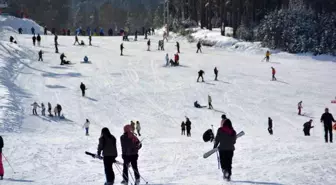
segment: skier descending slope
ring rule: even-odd
[[[215,139],[214,149],[218,147],[220,157],[220,161],[224,179],[226,179],[230,182],[232,171],[232,160],[234,153],[235,148],[234,145],[236,142],[236,131],[233,129],[231,121],[228,119],[224,122],[223,126],[218,129]]]
[[[99,139],[98,149],[96,158],[102,158],[101,156],[101,152],[103,152],[104,170],[105,168],[106,181],[105,185],[112,185],[114,184],[115,176],[113,169],[113,163],[116,162],[116,158],[118,155],[116,144],[116,138],[110,133],[109,129],[105,127],[105,128],[102,129],[100,138]]]
[[[123,180],[121,183],[127,185],[129,180],[128,175],[129,165],[130,163],[132,167],[134,172],[135,180],[135,185],[139,185],[140,183],[140,175],[138,169],[138,163],[137,165],[139,155],[138,154],[139,149],[141,149],[142,145],[138,138],[133,134],[131,125],[126,125],[124,128],[124,133],[120,138],[121,145],[122,151],[122,157],[124,162],[123,165]]]

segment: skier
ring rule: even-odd
[[[303,107],[302,106],[302,102],[301,100],[298,104],[298,115],[301,115],[301,110]]]
[[[268,61],[269,63],[270,56],[270,52],[267,50],[265,58],[267,63]]]
[[[323,113],[320,120],[324,123],[325,138],[325,142],[328,143],[328,133],[329,135],[330,141],[332,144],[333,140],[332,125],[332,122],[336,122],[335,121],[332,114],[330,112],[329,114],[329,109],[327,108],[325,108],[325,113]]]
[[[208,129],[203,135],[203,138],[204,142],[209,142],[207,141],[213,142],[214,138],[214,135],[212,129]]]
[[[41,37],[39,33],[36,38],[38,46],[40,47],[41,41]]]
[[[121,54],[119,55],[123,56],[123,52],[124,48],[123,43],[121,43],[120,48]]]
[[[58,50],[58,37],[56,33],[54,36],[54,37],[55,51],[56,49],[55,53],[56,53],[60,52]]]
[[[137,29],[135,32],[135,36],[134,41],[137,41],[138,33]]]
[[[91,41],[92,43],[92,37],[90,33],[89,38],[89,45],[92,46]]]
[[[220,161],[223,174],[223,177],[229,181],[230,181],[232,172],[232,160],[234,153],[235,148],[234,145],[236,142],[236,131],[233,129],[231,121],[228,119],[224,122],[223,126],[218,129],[215,139],[214,149],[218,147],[218,149],[220,157]]]
[[[85,90],[87,89],[85,85],[85,83],[84,85],[81,81],[80,88],[82,92],[82,95],[84,98],[85,94]]]
[[[48,30],[46,25],[45,27],[44,25],[44,35],[47,35],[47,30]]]
[[[191,122],[189,118],[187,116],[186,118],[186,125],[187,133],[187,137],[191,137]]]
[[[65,54],[63,52],[60,56],[61,61],[61,65],[63,65],[65,62],[64,58],[66,58]]]
[[[199,83],[199,78],[202,78],[202,82],[204,82],[204,78],[203,77],[204,71],[202,70],[201,69],[198,73],[197,83],[198,81]]]
[[[194,107],[198,108],[202,108],[202,106],[197,102],[199,101],[195,101],[194,103]]]
[[[51,104],[52,103],[48,102],[48,110],[49,116],[53,116],[51,112],[52,108]]]
[[[148,49],[146,50],[149,51],[150,51],[150,47],[151,43],[150,38],[147,42]]]
[[[31,31],[32,35],[35,35],[35,28],[33,27],[32,26]]]
[[[178,53],[180,53],[180,46],[179,42],[176,42],[177,52]]]
[[[3,164],[2,159],[2,149],[4,145],[3,139],[1,135],[0,137],[0,180],[3,180],[4,172]]]
[[[102,129],[100,139],[99,137],[99,142],[98,146],[97,155],[96,157],[101,159],[101,152],[103,155],[104,169],[105,171],[106,181],[105,185],[112,185],[114,184],[115,176],[113,169],[113,163],[116,162],[116,158],[118,155],[116,144],[116,138],[110,133],[109,129],[105,127],[105,128]]]
[[[313,120],[312,119],[308,121],[309,122],[304,123],[303,128],[304,126],[303,131],[305,136],[310,136],[310,129],[315,127],[313,125],[312,127],[312,122]]]
[[[273,131],[272,126],[273,128],[273,122],[271,118],[269,116],[268,118],[268,131],[270,135],[273,135]]]
[[[36,44],[36,36],[34,34],[32,38],[33,42],[34,47]]]
[[[35,102],[32,104],[30,105],[33,106],[33,115],[38,115],[37,112],[36,108],[37,109],[39,107],[41,107]]]
[[[89,136],[89,130],[90,122],[87,118],[86,121],[83,126],[84,129],[85,127],[86,132],[86,136]]]
[[[197,46],[197,52],[196,52],[197,54],[200,50],[200,53],[202,53],[201,47],[201,43],[202,42],[198,41]]]
[[[222,114],[221,119],[222,119],[220,125],[221,128],[224,124],[224,123],[227,119],[226,115],[224,114]]]
[[[208,95],[208,103],[209,109],[213,109],[212,103],[212,99],[210,95]]]
[[[165,59],[166,59],[166,66],[169,66],[169,56],[167,52]]]
[[[272,72],[272,81],[276,81],[277,80],[275,76],[276,72],[276,70],[272,67],[271,66]]]
[[[137,163],[138,161],[138,151],[141,149],[142,145],[138,138],[132,133],[132,128],[129,124],[124,127],[124,133],[120,138],[121,146],[122,150],[123,166],[123,181],[120,183],[127,185],[129,180],[128,175],[128,171],[129,165],[130,163],[132,167],[134,172],[135,180],[135,185],[139,185],[140,183],[140,176]]]
[[[41,112],[42,116],[45,116],[45,106],[42,102],[41,104],[41,110],[42,108]]]
[[[18,30],[19,34],[22,34],[23,33],[23,29],[20,27]]]
[[[75,41],[73,45],[75,45],[77,43],[79,46],[80,44],[78,39],[78,35],[76,33],[75,37]]]
[[[181,126],[181,135],[185,135],[185,133],[186,125],[184,121],[182,121]]]
[[[215,81],[219,80],[217,79],[218,77],[218,70],[216,66],[214,69],[215,79]]]
[[[141,126],[139,121],[136,121],[136,129],[139,136],[141,136],[140,132],[141,130]]]
[[[43,53],[41,49],[38,53],[39,57],[38,61],[43,61],[43,55],[42,57]]]
[[[9,39],[12,44],[14,41],[14,37],[12,36],[10,36],[10,39]]]

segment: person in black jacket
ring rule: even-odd
[[[84,97],[85,96],[85,92],[86,88],[85,83],[84,85],[81,81],[80,88],[82,92],[82,96]]]
[[[187,116],[186,118],[186,125],[187,133],[187,137],[191,137],[191,122],[189,118]]]
[[[214,148],[218,148],[220,159],[221,166],[224,178],[230,181],[232,172],[232,160],[234,153],[235,148],[234,145],[236,142],[236,132],[233,128],[230,119],[226,119],[223,125],[223,126],[218,129],[217,134],[215,138]]]
[[[185,135],[185,133],[186,125],[184,121],[181,123],[181,135]]]
[[[336,122],[335,121],[332,114],[329,113],[329,109],[327,108],[326,107],[324,115],[323,113],[321,117],[321,122],[325,123],[324,124],[325,138],[325,142],[328,143],[328,133],[329,135],[330,141],[332,144],[333,140],[332,126],[332,122]]]
[[[150,38],[147,42],[148,49],[146,50],[149,51],[150,51],[150,47],[151,43]]]
[[[79,45],[80,45],[77,33],[75,36],[75,41],[73,45],[75,45],[77,43]]]
[[[105,128],[102,129],[101,134],[99,141],[97,153],[97,158],[101,158],[101,153],[103,153],[104,169],[105,169],[106,181],[105,185],[112,185],[114,184],[115,176],[113,169],[113,164],[116,160],[116,158],[118,155],[116,144],[116,138],[110,133],[109,129],[105,127]]]
[[[180,46],[179,42],[176,42],[177,52],[178,53],[180,53]]]
[[[309,122],[304,123],[303,128],[304,126],[303,131],[305,136],[310,136],[310,129],[315,127],[313,125],[312,127],[312,122],[313,120],[312,119],[308,121]]]
[[[121,43],[120,48],[121,54],[119,55],[123,56],[123,52],[124,48],[123,43]]]
[[[273,131],[272,126],[273,128],[272,120],[269,116],[268,121],[268,131],[270,135],[273,135]]]
[[[36,38],[38,45],[39,47],[41,43],[41,37],[39,33]]]
[[[43,61],[43,53],[41,49],[38,53],[39,57],[38,61]]]
[[[66,58],[65,54],[63,52],[60,56],[61,61],[61,65],[63,65],[65,61],[64,59]]]
[[[61,116],[62,106],[59,104],[56,105],[57,110],[57,114],[59,118]],[[56,115],[55,114],[55,116],[56,116]]]
[[[122,151],[122,157],[124,162],[123,165],[123,179],[122,184],[128,184],[129,179],[128,176],[128,169],[130,163],[132,167],[134,172],[135,180],[135,184],[138,185],[140,182],[140,176],[137,163],[138,159],[138,152],[140,148],[141,150],[142,145],[138,138],[133,134],[131,125],[126,125],[124,128],[124,133],[120,138],[121,145]]]
[[[0,180],[3,180],[4,172],[3,164],[2,159],[2,149],[4,145],[3,140],[3,139],[0,135]]]
[[[55,52],[56,53],[60,52],[58,50],[58,35],[56,34],[55,33],[54,38]]]
[[[215,81],[219,80],[217,79],[218,77],[218,70],[216,66],[214,69],[215,79]]]
[[[203,138],[204,142],[209,142],[207,141],[213,142],[214,138],[214,135],[212,129],[208,129],[203,135]]]
[[[202,53],[201,47],[201,43],[200,40],[197,44],[197,52],[195,53],[198,53],[200,51]]]
[[[12,36],[10,36],[10,42],[13,43],[14,41],[14,37]]]
[[[33,42],[34,47],[36,44],[36,36],[34,34],[32,38]]]
[[[18,30],[19,34],[22,34],[23,33],[23,29],[20,27]]]
[[[199,83],[199,79],[202,78],[202,82],[204,82],[204,77],[203,79],[204,71],[202,70],[201,69],[198,73],[197,83],[198,81]]]

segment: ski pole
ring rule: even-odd
[[[128,169],[130,176],[134,183],[135,185],[135,180],[132,174],[130,169],[128,167]],[[131,182],[131,184],[132,184],[132,183]]]
[[[13,171],[14,175],[16,172],[15,171],[8,160],[2,152],[2,155],[5,159]]]
[[[147,185],[148,183],[148,181],[147,181],[143,178],[144,177],[140,175],[140,178],[146,182]]]

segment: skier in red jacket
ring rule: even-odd
[[[276,81],[277,80],[275,76],[276,72],[276,70],[272,67],[271,66],[272,72],[272,81]]]

